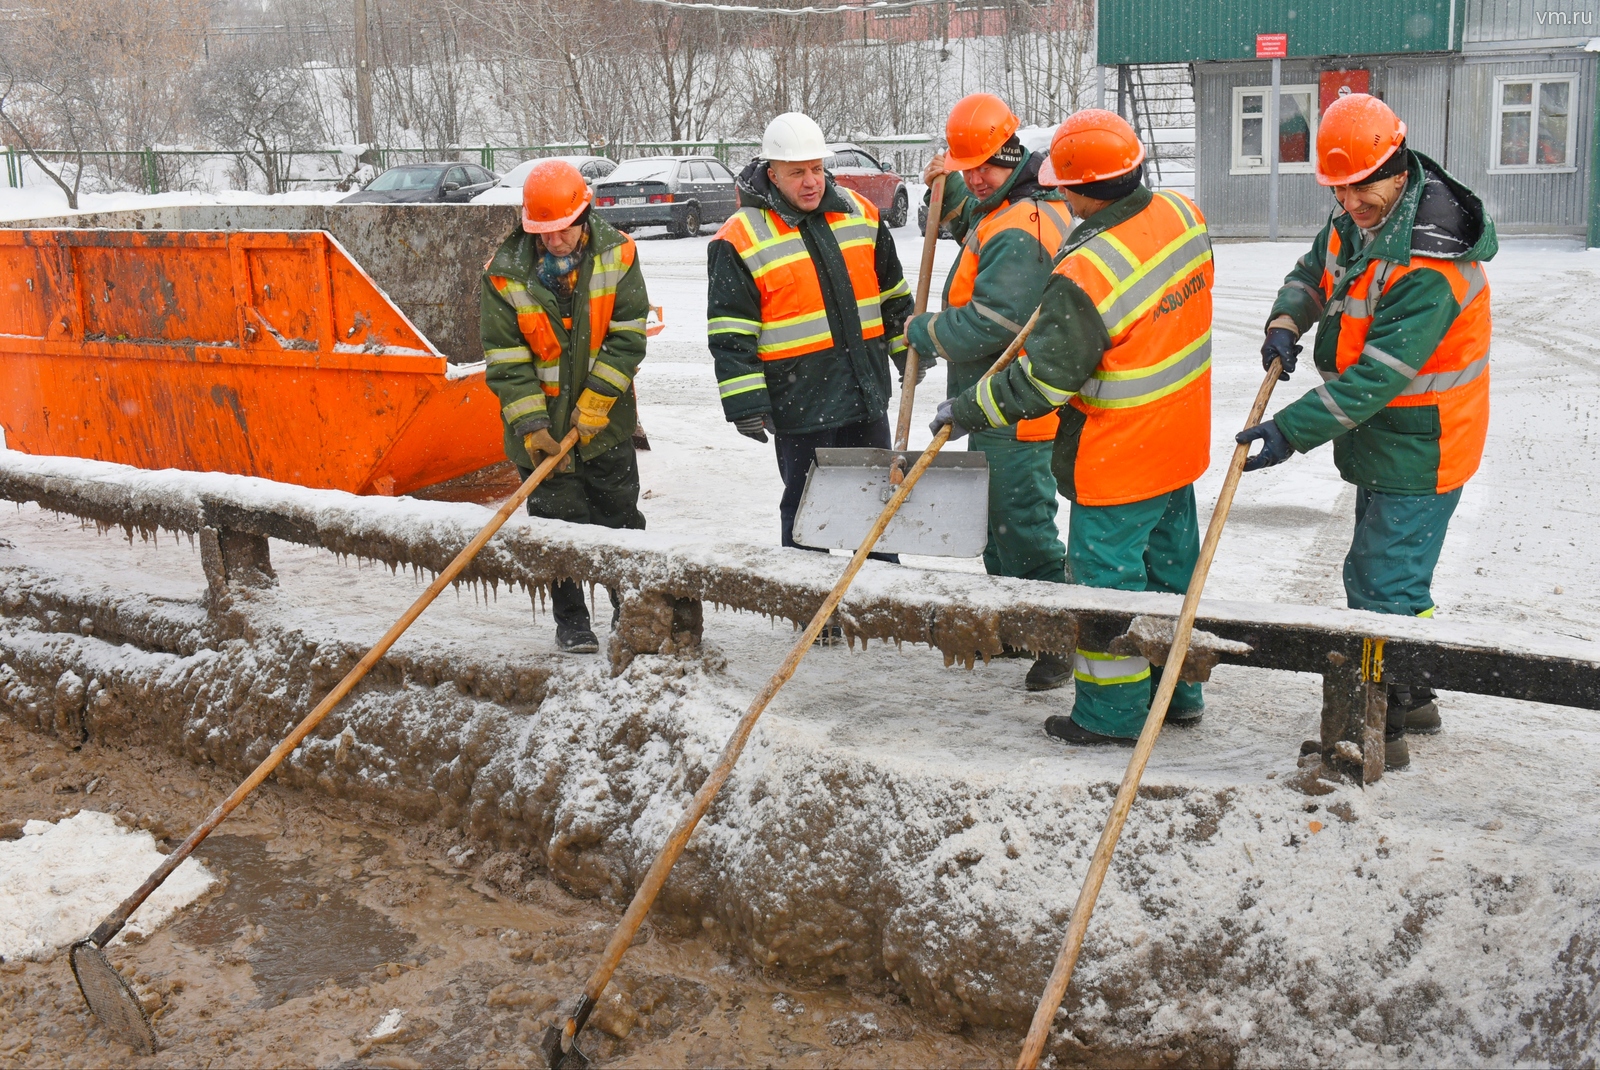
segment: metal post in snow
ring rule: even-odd
[[[148,147],[144,152],[144,158],[148,189],[149,194],[155,194],[160,193],[158,171],[156,157],[153,148]]]
[[[1271,86],[1268,106],[1264,120],[1266,128],[1263,133],[1269,161],[1268,222],[1268,236],[1271,241],[1279,238],[1279,143],[1280,135],[1279,100],[1281,85],[1281,60],[1275,57],[1271,62]]]

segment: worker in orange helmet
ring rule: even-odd
[[[1238,441],[1263,443],[1244,470],[1260,471],[1332,440],[1336,467],[1357,489],[1355,535],[1343,568],[1347,599],[1351,608],[1428,617],[1435,611],[1430,585],[1450,520],[1465,484],[1480,464],[1488,427],[1489,395],[1490,290],[1482,264],[1497,252],[1496,230],[1480,199],[1427,156],[1406,147],[1406,126],[1381,99],[1354,93],[1330,104],[1317,131],[1316,180],[1331,189],[1336,203],[1327,223],[1285,280],[1268,317],[1262,362],[1281,361],[1285,380],[1295,370],[1299,336],[1316,326],[1315,366],[1323,382],[1262,424],[1240,433]],[[1437,732],[1441,722],[1434,694],[1419,681],[1390,681],[1385,760],[1391,769],[1410,763],[1405,734]]]
[[[566,161],[549,160],[532,167],[524,183],[521,224],[499,247],[484,272],[481,290],[481,336],[487,364],[486,382],[501,404],[506,453],[525,479],[543,460],[560,452],[559,441],[574,428],[579,442],[526,501],[530,516],[615,528],[645,528],[638,506],[640,483],[632,437],[637,415],[631,382],[645,354],[648,299],[633,240],[590,213],[592,195],[580,173]],[[599,646],[580,587],[570,578],[552,586],[551,597],[558,649],[571,653],[595,653]],[[616,626],[618,595],[612,590],[612,627]]]
[[[1144,149],[1128,123],[1112,112],[1090,109],[1073,114],[1056,130],[1038,181],[1059,188],[1079,222],[1057,255],[1024,355],[995,377],[980,382],[941,404],[933,429],[952,424],[951,437],[1005,427],[1059,411],[1052,468],[1060,492],[1072,501],[1066,558],[1073,583],[1125,590],[1185,591],[1200,550],[1193,482],[1208,468],[1211,400],[1212,257],[1208,231],[1199,209],[1183,195],[1142,186]],[[1073,745],[1133,744],[1146,719],[1155,684],[1147,659],[1111,654],[1100,640],[1084,639],[1072,658],[1076,694],[1070,716],[1052,715],[1044,722],[1047,734]],[[1204,706],[1199,684],[1179,684],[1168,723],[1195,725]]]
[[[941,222],[964,245],[943,289],[943,309],[918,315],[907,324],[906,339],[928,365],[935,356],[947,362],[947,396],[958,396],[983,375],[1039,304],[1060,247],[1073,223],[1061,192],[1037,180],[1046,155],[1028,151],[1016,135],[1020,120],[998,96],[979,92],[957,101],[946,123],[947,152],[934,156],[922,174],[929,186],[941,175],[946,179]],[[1057,489],[1051,470],[1052,445],[1060,419],[1053,410],[1038,419],[978,430],[971,436],[969,449],[985,453],[989,471],[988,538],[983,561],[989,574],[1066,583],[1065,550],[1056,527]],[[1031,691],[1049,690],[1072,682],[1072,662],[1053,652],[1042,651],[1028,673],[1024,685]]]

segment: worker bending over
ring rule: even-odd
[[[740,207],[720,228],[708,246],[708,339],[725,416],[740,433],[764,443],[771,431],[784,488],[780,508],[782,546],[792,546],[795,515],[818,447],[890,447],[887,413],[890,357],[904,375],[903,325],[914,305],[891,233],[870,201],[835,184],[823,168],[827,151],[820,127],[803,113],[785,113],[771,121],[764,132],[761,153],[737,178]]]
[[[1052,468],[1061,493],[1072,501],[1067,552],[1070,574],[1077,584],[1125,590],[1184,593],[1198,556],[1199,539],[1193,483],[1209,465],[1213,259],[1204,218],[1192,202],[1176,192],[1152,193],[1141,185],[1145,152],[1131,127],[1115,113],[1091,108],[1074,114],[1058,127],[1038,181],[1060,187],[1079,224],[1067,239],[1043,292],[1039,319],[1022,356],[1003,371],[942,403],[932,429],[952,423],[951,437],[1014,425],[1059,409]],[[1148,660],[1080,647],[1074,654],[1075,699],[1070,716],[1053,715],[1044,722],[1047,733],[1070,744],[1133,744],[1145,721],[1155,685]],[[1195,724],[1203,708],[1200,684],[1179,684],[1168,723]]]
[[[638,508],[639,476],[632,436],[637,414],[631,382],[645,354],[648,299],[633,240],[590,213],[592,196],[581,174],[567,162],[552,160],[535,165],[523,183],[522,225],[503,242],[485,270],[481,290],[481,335],[487,362],[486,381],[501,402],[506,454],[525,478],[547,457],[559,453],[559,442],[572,427],[578,430],[579,444],[528,498],[526,511],[533,516],[612,528],[644,529],[645,521]],[[558,648],[571,653],[595,653],[599,646],[579,584],[566,578],[550,590]],[[615,628],[619,595],[610,590]]]
[[[1071,227],[1071,216],[1061,193],[1037,181],[1044,158],[1025,149],[1015,134],[1020,121],[999,97],[981,93],[962,98],[951,111],[946,129],[949,152],[935,156],[923,173],[925,184],[946,175],[942,222],[964,247],[943,288],[943,311],[916,316],[907,326],[907,342],[920,355],[936,355],[947,362],[947,396],[958,397],[982,376],[1037,308],[1054,265],[1054,257]],[[1060,417],[1053,409],[1040,417],[973,430],[969,448],[985,453],[989,472],[988,539],[983,558],[989,574],[1065,583],[1065,551],[1056,527],[1057,485],[1051,470],[1051,455]],[[1037,692],[1063,686],[1072,679],[1072,662],[1045,652],[1028,672],[1026,687]]]
[[[1350,608],[1427,617],[1435,612],[1430,586],[1449,522],[1465,484],[1478,468],[1486,439],[1489,408],[1490,291],[1482,264],[1497,252],[1496,231],[1479,198],[1429,158],[1405,146],[1405,125],[1384,102],[1365,94],[1352,94],[1331,104],[1318,128],[1316,180],[1332,190],[1336,203],[1329,220],[1286,279],[1270,312],[1261,356],[1266,367],[1279,358],[1287,379],[1302,348],[1296,340],[1315,325],[1314,361],[1322,383],[1267,421],[1238,434],[1240,443],[1260,440],[1263,448],[1246,463],[1246,471],[1262,470],[1333,440],[1335,464],[1343,478],[1357,487],[1355,534],[1342,572]],[[1389,682],[1385,764],[1392,770],[1409,764],[1406,732],[1434,733],[1441,723],[1433,691],[1416,680]]]

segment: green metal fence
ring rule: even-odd
[[[457,145],[437,147],[373,147],[367,156],[379,171],[401,163],[447,160],[473,161],[494,172],[531,158],[564,155],[592,155],[620,159],[643,155],[711,155],[734,169],[759,148],[758,140],[704,139],[698,140],[620,142],[601,145],[562,143],[535,145]],[[5,162],[8,187],[20,188],[26,183],[25,168],[34,154],[51,164],[82,159],[85,166],[97,169],[99,182],[126,189],[136,187],[153,194],[188,185],[173,187],[170,176],[180,173],[185,160],[231,160],[236,169],[244,167],[247,154],[236,150],[158,148],[86,151],[43,149],[32,154],[22,149],[0,146]],[[334,183],[358,167],[357,157],[338,147],[320,147],[277,151],[266,156],[282,184]],[[918,134],[857,139],[856,143],[890,157],[895,168],[909,177],[920,170],[935,142],[930,136]],[[331,166],[315,177],[294,174],[296,160],[326,159]],[[259,169],[260,164],[253,161],[248,166]]]

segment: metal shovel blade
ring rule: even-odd
[[[545,1061],[545,1065],[552,1070],[586,1070],[590,1065],[590,1061],[577,1045],[575,1037],[570,1050],[563,1051],[562,1046],[563,1030],[561,1023],[548,1028],[540,1045],[540,1049]]]
[[[937,454],[874,547],[878,552],[968,558],[981,555],[987,542],[988,474],[985,454],[977,451],[956,451]],[[920,458],[920,451],[901,452],[885,449],[823,449],[818,449],[796,516],[793,535],[795,542],[806,547],[855,549],[881,514],[894,489],[890,481],[891,462],[898,456],[904,456],[907,471]]]
[[[69,953],[70,964],[81,993],[100,1022],[137,1053],[147,1055],[156,1051],[156,1036],[141,1004],[118,972],[113,968],[100,949],[87,941],[81,941],[72,946]]]

